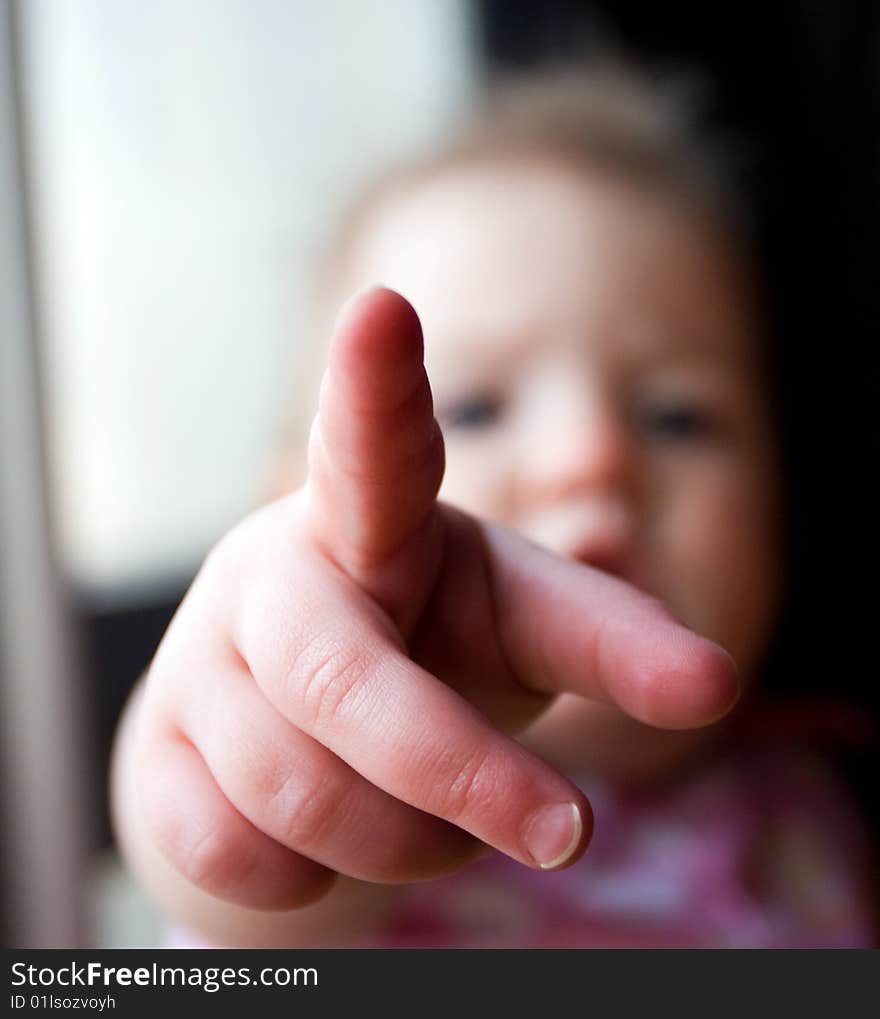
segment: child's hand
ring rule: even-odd
[[[435,501],[443,469],[443,442],[433,415],[418,319],[406,301],[389,290],[373,290],[352,299],[338,321],[311,440],[308,482],[303,489],[258,511],[225,537],[209,557],[164,639],[149,674],[138,723],[136,778],[146,830],[172,864],[194,884],[222,899],[258,908],[287,908],[316,898],[337,871],[372,882],[400,882],[437,875],[461,865],[482,841],[529,866],[556,867],[578,858],[592,829],[589,805],[578,789],[507,735],[530,720],[561,690],[614,703],[639,720],[669,728],[701,726],[721,716],[737,697],[738,683],[731,660],[718,647],[682,628],[654,601],[615,578],[546,553],[506,530],[478,521]]]

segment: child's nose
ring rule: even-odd
[[[533,540],[559,554],[622,576],[635,582],[633,555],[635,533],[633,509],[625,499],[612,495],[592,495],[528,508],[517,522],[520,530]]]
[[[576,399],[571,392],[565,397],[560,389],[555,405],[547,404],[541,421],[535,421],[520,463],[519,492],[519,523],[522,530],[538,542],[564,555],[622,575],[628,574],[633,530],[633,463],[628,434],[613,405],[596,395],[585,392]]]
[[[632,465],[632,454],[625,424],[611,403],[597,394],[585,393],[576,397],[571,394],[545,406],[545,410],[529,431],[521,461],[521,487],[524,498],[532,503],[551,503],[571,497],[600,493],[620,496],[629,484]]]

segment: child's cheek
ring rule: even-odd
[[[511,523],[511,477],[503,449],[497,448],[490,442],[452,436],[446,438],[446,468],[439,495],[441,499],[476,516],[504,524]]]
[[[748,471],[717,471],[679,483],[657,509],[647,552],[649,568],[657,593],[686,624],[721,644],[734,656],[745,674],[756,666],[775,623],[778,602],[781,565],[770,503]]]

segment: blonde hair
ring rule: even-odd
[[[561,162],[578,170],[604,172],[639,189],[658,195],[717,233],[722,241],[734,248],[748,247],[747,219],[738,200],[735,179],[738,157],[730,141],[711,137],[698,123],[706,87],[694,78],[652,76],[621,63],[607,60],[584,69],[569,69],[496,80],[452,135],[415,159],[385,171],[360,192],[331,233],[319,276],[319,286],[329,288],[340,278],[345,259],[371,213],[382,203],[446,170],[469,165],[537,158]]]

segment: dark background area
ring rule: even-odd
[[[488,75],[589,58],[611,42],[626,54],[657,68],[675,67],[699,71],[710,87],[706,124],[743,142],[751,158],[743,180],[766,291],[783,438],[787,448],[792,509],[792,596],[788,618],[769,672],[774,693],[836,690],[879,717],[878,672],[872,650],[878,594],[877,551],[880,378],[880,260],[875,249],[880,225],[880,4],[815,0],[760,5],[617,2],[583,3],[482,0],[474,4],[477,36]],[[105,784],[113,729],[129,689],[146,667],[189,581],[185,578],[161,594],[128,599],[116,606],[95,602],[85,591],[72,593],[83,663],[97,717],[95,780]],[[878,817],[876,738],[870,746],[851,748],[843,757],[854,784]],[[98,827],[102,844],[112,840],[105,806]]]

